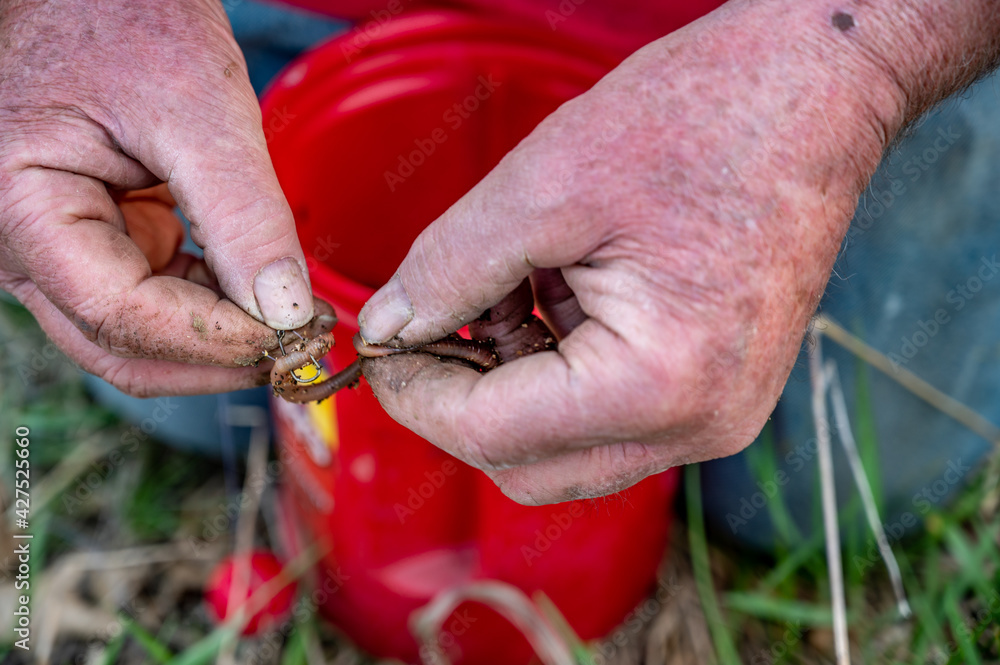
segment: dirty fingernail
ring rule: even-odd
[[[317,327],[325,332],[333,329],[337,322],[337,317],[327,314],[323,314],[316,317],[315,323]]]
[[[283,330],[296,328],[306,324],[313,316],[313,299],[308,285],[297,261],[291,257],[286,257],[270,263],[259,271],[254,282],[254,293],[264,321],[270,327]]]
[[[396,335],[412,320],[414,313],[412,304],[397,275],[372,296],[360,312],[358,319],[361,337],[367,344],[383,344]]]

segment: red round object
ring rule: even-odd
[[[248,560],[246,555],[239,556],[233,555],[222,560],[211,573],[205,585],[205,599],[211,611],[212,618],[219,623],[223,623],[234,615],[240,607],[262,587],[280,574],[283,568],[282,564],[272,552],[265,550],[257,550],[249,553],[249,569],[246,574]],[[290,581],[287,585],[281,587],[269,601],[251,615],[242,632],[246,635],[252,635],[269,630],[277,626],[289,616],[296,594],[296,584]],[[236,576],[248,574],[245,582],[240,582]],[[242,585],[246,585],[241,598],[237,587]]]
[[[262,98],[264,126],[276,172],[295,217],[315,292],[337,308],[336,346],[326,360],[334,368],[343,368],[355,358],[351,341],[360,307],[391,276],[418,233],[485,176],[500,159],[560,104],[590,88],[619,58],[556,33],[444,13],[402,16],[385,23],[359,56],[350,36],[329,42],[292,64]],[[484,474],[465,465],[389,419],[365,382],[320,404],[298,405],[273,401],[286,498],[301,533],[288,539],[317,543],[330,552],[321,560],[313,599],[319,610],[365,649],[377,655],[418,663],[418,647],[407,627],[410,614],[447,587],[479,579],[497,579],[549,597],[583,640],[604,637],[652,590],[665,548],[677,475],[672,471],[652,477],[611,498],[529,508],[508,500]],[[527,642],[483,605],[466,604],[447,621],[440,643],[455,663],[527,663],[532,658]]]

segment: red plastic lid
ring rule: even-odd
[[[623,57],[640,47],[681,27],[722,5],[724,0],[457,0],[445,3],[437,0],[286,0],[290,4],[328,15],[356,20],[355,34],[375,33],[383,26],[413,10],[425,10],[443,6],[490,19],[513,19],[521,24],[540,28],[552,34],[565,34],[602,47],[606,51]]]
[[[283,73],[262,100],[264,126],[277,176],[292,208],[317,294],[333,303],[348,327],[373,289],[388,280],[419,232],[483,178],[501,158],[559,105],[587,90],[619,61],[601,45],[583,43],[561,32],[465,15],[435,12],[410,14],[388,21],[359,54],[350,32],[307,54]],[[321,611],[363,647],[377,654],[417,662],[417,645],[406,630],[411,613],[453,583],[485,578],[504,580],[530,594],[542,590],[584,640],[606,635],[651,590],[666,539],[675,473],[652,477],[630,489],[626,499],[536,507],[515,505],[483,474],[457,461],[391,420],[363,382],[359,389],[341,392],[321,405],[283,405],[275,411],[279,439],[290,460],[285,472],[296,515],[308,539],[332,544],[320,565],[323,580],[350,579],[317,602]],[[452,635],[453,663],[528,663],[527,644],[494,613],[476,605],[461,609],[476,621]],[[356,358],[346,330],[336,327],[337,343],[327,359],[337,368]]]
[[[366,47],[362,58],[345,53],[343,37],[304,56],[279,76],[262,98],[265,132],[278,178],[291,205],[317,294],[333,303],[348,325],[375,288],[387,281],[420,231],[485,176],[494,165],[544,118],[566,100],[585,91],[618,61],[602,49],[561,35],[550,35],[529,27],[478,19],[453,13],[412,14],[393,21]]]

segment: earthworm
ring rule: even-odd
[[[456,358],[477,365],[485,370],[493,369],[499,364],[499,360],[490,344],[486,341],[462,338],[456,335],[450,335],[449,337],[418,347],[418,351],[442,357]]]
[[[495,368],[498,364],[498,358],[495,353],[492,344],[487,340],[469,340],[453,334],[445,338],[420,346],[405,348],[396,348],[377,345],[365,345],[367,357],[382,357],[401,353],[418,352],[426,353],[437,356],[459,359],[486,370]]]
[[[499,303],[485,312],[478,320],[468,324],[473,339],[466,339],[454,334],[427,344],[408,348],[397,348],[378,345],[363,345],[366,357],[382,357],[395,354],[421,352],[444,358],[455,358],[487,371],[501,364],[526,355],[556,348],[556,338],[543,321],[532,313],[533,303],[530,282],[526,279],[521,285]],[[334,342],[332,332],[327,332],[311,339],[304,339],[282,357],[277,358],[271,371],[271,380],[274,393],[287,401],[299,403],[325,399],[341,389],[356,384],[362,375],[360,358],[341,371],[317,383],[301,383],[295,379],[292,373],[317,361],[328,353]],[[361,346],[360,337],[355,337],[355,347]]]
[[[305,340],[299,344],[297,349],[277,359],[271,373],[273,377],[308,365],[326,355],[335,342],[332,333],[328,332],[309,340]]]
[[[332,334],[328,332],[310,340],[303,340],[285,355],[276,359],[270,375],[274,393],[287,401],[298,403],[322,400],[357,382],[361,375],[360,360],[355,361],[345,369],[318,383],[299,383],[291,373],[307,366],[327,355],[334,342]],[[457,358],[488,370],[497,365],[497,359],[490,345],[484,342],[464,339],[453,334],[447,338],[411,349],[393,349],[386,347],[377,347],[376,355],[381,356],[405,352],[424,352],[443,357]]]
[[[479,319],[469,324],[469,333],[474,340],[492,340],[495,353],[500,363],[508,362],[527,355],[556,348],[556,337],[544,322],[533,314],[534,303],[530,281],[525,279],[517,288],[497,304],[483,313]]]
[[[361,376],[360,360],[355,360],[349,366],[332,376],[318,383],[302,384],[295,384],[289,388],[280,391],[275,385],[275,392],[288,402],[303,403],[313,401],[320,401],[329,397],[342,389],[357,383]]]
[[[292,373],[299,369],[310,365],[326,355],[334,344],[333,332],[326,332],[314,338],[300,342],[294,349],[275,360],[270,375],[273,391],[287,401],[299,403],[324,399],[359,379],[360,373],[356,363],[331,377],[317,383],[302,383],[296,380]]]

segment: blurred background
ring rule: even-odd
[[[45,336],[22,306],[0,294],[0,655],[0,663],[104,664],[121,663],[256,663],[306,665],[379,662],[316,612],[322,593],[333,593],[350,580],[316,576],[310,565],[322,555],[303,543],[290,548],[289,515],[278,496],[281,483],[291,482],[275,451],[266,389],[221,396],[133,400],[78,370]],[[778,415],[748,452],[729,461],[686,467],[656,587],[602,639],[581,640],[545,595],[511,595],[502,587],[476,587],[481,602],[525,617],[519,630],[543,646],[537,661],[548,664],[834,663],[833,613],[819,493],[801,491],[820,484],[805,351]],[[835,359],[849,393],[851,428],[912,613],[904,617],[843,452],[835,450],[845,592],[852,663],[1000,663],[1000,522],[996,519],[998,460],[990,442],[944,414],[948,406],[912,394],[839,345],[825,340],[825,354]],[[259,94],[289,60],[317,42],[348,29],[348,24],[258,3],[230,0],[225,4]],[[19,569],[15,431],[21,426],[30,429],[30,652],[16,647]],[[931,436],[950,447],[948,455],[930,454],[918,480],[905,475],[899,446],[888,456],[878,438],[905,425],[908,437]],[[857,218],[839,269],[875,260],[862,254],[899,232],[871,221],[871,207]],[[853,334],[867,336],[859,322],[875,316],[843,298],[824,302],[824,312],[851,322]],[[227,596],[264,589],[264,598],[242,616],[224,617]],[[996,409],[995,390],[969,382],[963,389],[977,411]],[[921,355],[924,375],[952,376],[949,355]],[[434,633],[452,616],[435,606],[413,630]],[[885,272],[853,277],[853,293],[886,287]],[[962,330],[953,325],[935,341],[962,355]],[[610,561],[587,574],[606,578],[630,561]],[[892,163],[876,177],[875,194],[891,188]],[[907,218],[905,205],[927,208],[917,192],[894,210]],[[950,125],[948,107],[924,131]],[[881,349],[899,335],[883,321]],[[919,304],[920,283],[901,286]],[[442,662],[432,648],[420,651],[425,662]],[[628,505],[628,490],[609,502]],[[948,422],[932,433],[926,422]],[[835,278],[830,291],[848,290]],[[967,328],[994,334],[985,324]]]

